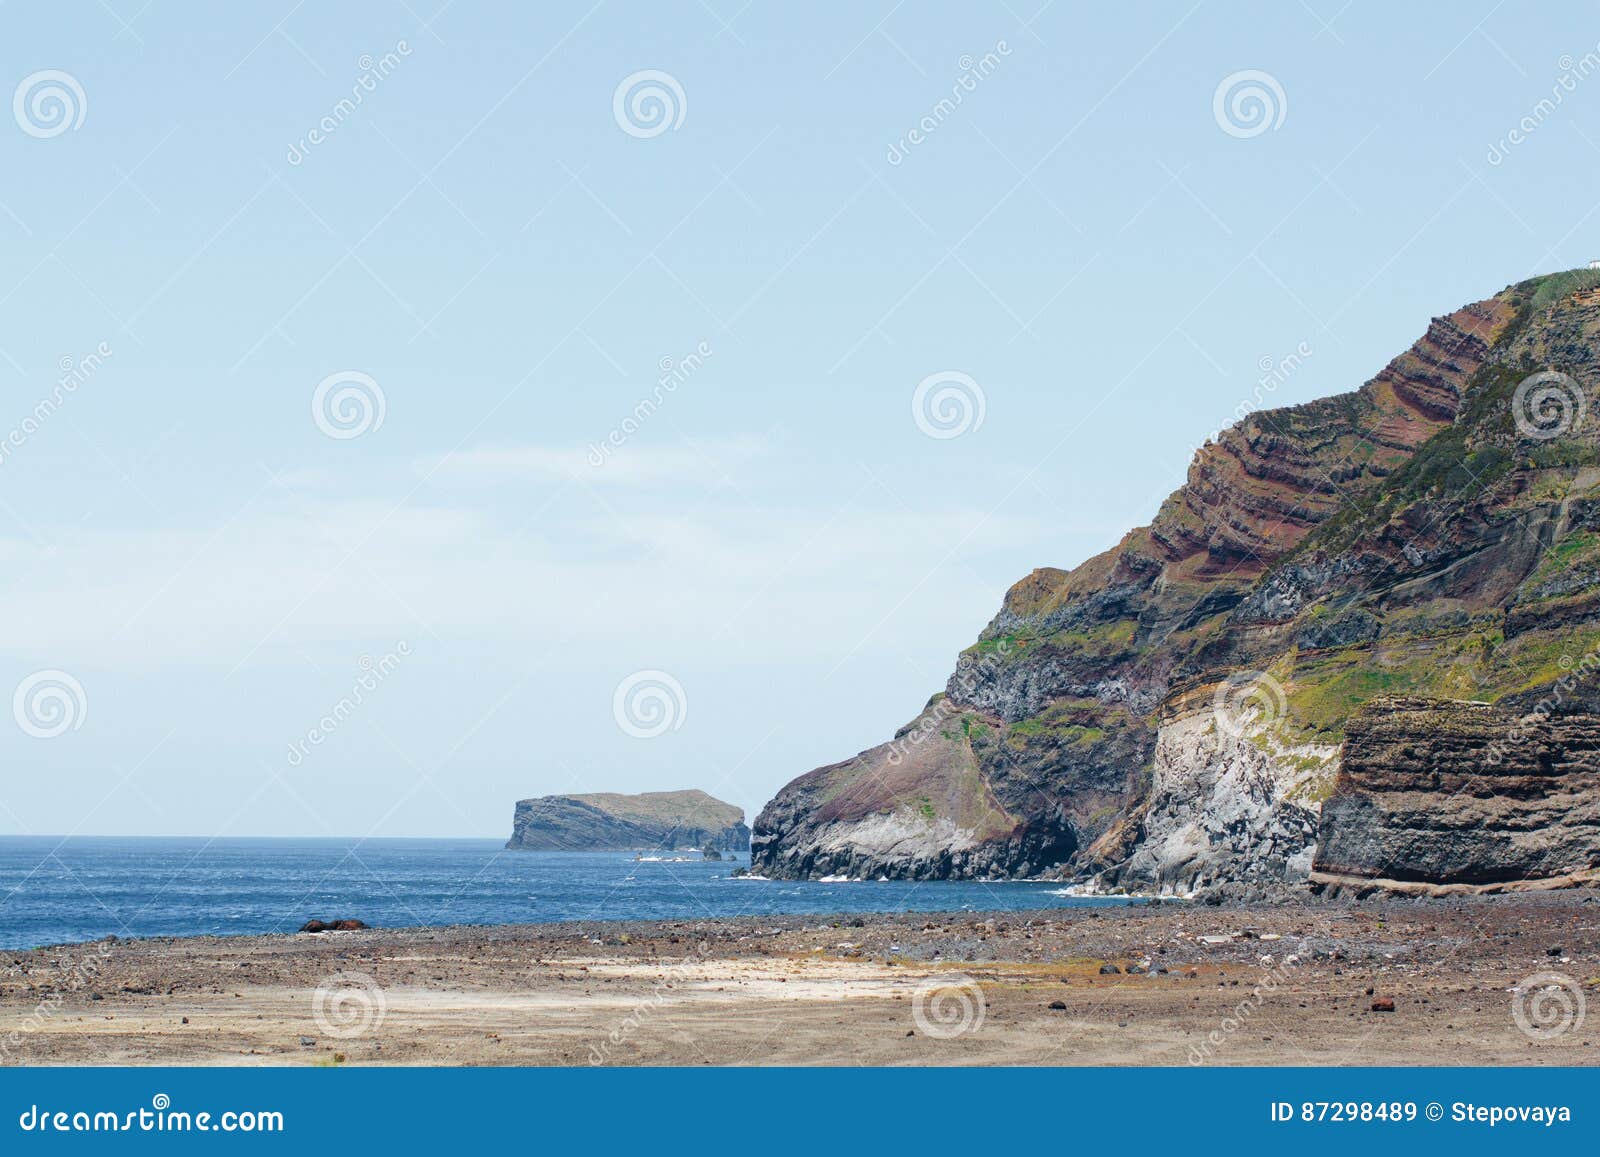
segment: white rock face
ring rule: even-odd
[[[1285,742],[1275,722],[1258,713],[1241,728],[1220,727],[1212,711],[1184,716],[1162,726],[1158,732],[1151,799],[1143,818],[1145,838],[1127,862],[1112,871],[1113,882],[1131,890],[1149,890],[1164,894],[1188,894],[1218,880],[1275,887],[1304,880],[1309,874],[1321,801],[1338,770],[1338,747]]]
[[[970,830],[960,828],[946,817],[929,820],[902,810],[897,812],[877,815],[855,822],[830,825],[816,842],[823,852],[853,852],[872,858],[887,860],[895,858],[929,858],[943,853],[964,851],[977,846],[978,841]]]

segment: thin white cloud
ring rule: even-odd
[[[436,479],[491,483],[518,480],[545,479],[614,486],[712,481],[743,464],[767,455],[767,441],[751,434],[666,445],[644,445],[642,435],[614,444],[603,439],[585,447],[486,445],[415,463],[418,473]]]
[[[733,492],[693,510],[653,516],[611,505],[578,489],[540,518],[460,504],[395,506],[377,499],[326,503],[282,496],[224,527],[140,532],[75,531],[52,544],[0,539],[8,574],[8,628],[0,652],[47,667],[82,662],[144,671],[169,663],[230,667],[375,638],[493,639],[511,652],[559,644],[579,630],[584,646],[664,651],[712,663],[728,657],[729,640],[757,635],[773,659],[846,649],[871,630],[876,643],[968,633],[952,627],[952,606],[970,623],[986,618],[1001,594],[947,552],[959,542],[970,556],[1046,536],[1042,526],[969,508],[915,515],[857,502],[835,512],[759,511]]]

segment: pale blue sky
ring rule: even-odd
[[[515,798],[556,791],[703,787],[752,811],[792,776],[885,739],[935,691],[1012,582],[1035,566],[1076,564],[1150,516],[1201,441],[1253,393],[1263,361],[1311,351],[1271,398],[1286,404],[1358,386],[1440,314],[1519,279],[1600,256],[1595,192],[1600,80],[1587,75],[1538,108],[1600,40],[1595,6],[1259,4],[988,5],[476,4],[228,5],[212,11],[112,0],[0,10],[0,89],[57,69],[82,91],[82,122],[68,128],[28,105],[0,123],[0,432],[19,430],[70,360],[109,349],[87,380],[0,457],[4,690],[45,669],[67,672],[84,688],[80,725],[48,739],[0,727],[0,830],[56,833],[505,835]],[[317,383],[344,370],[369,374],[384,396],[383,424],[351,439],[326,437],[310,412]],[[613,689],[641,669],[670,672],[688,704],[679,726],[643,740],[616,726]],[[982,389],[984,422],[956,438],[925,437],[910,410],[919,381],[949,370]],[[612,111],[619,83],[643,69],[669,73],[682,92],[681,123],[652,137],[626,133]],[[1219,83],[1245,69],[1268,73],[1283,95],[1275,128],[1223,130],[1213,111]],[[404,641],[410,653],[298,764],[287,755],[362,671]],[[710,353],[598,469],[583,458],[702,342]],[[343,113],[367,56],[394,65]],[[986,53],[993,59],[954,108],[937,109]],[[336,127],[291,163],[289,152],[326,116]],[[889,154],[925,116],[934,128],[900,157]]]

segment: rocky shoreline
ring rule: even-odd
[[[0,954],[0,1064],[480,1065],[1081,1064],[1563,1064],[1600,1064],[1600,1025],[1585,1019],[1600,984],[1600,902],[1588,894],[1570,893],[1215,908],[1173,903],[999,913],[931,913],[360,930],[270,936],[98,942]]]

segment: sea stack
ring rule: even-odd
[[[727,852],[748,851],[751,833],[745,823],[743,810],[696,789],[635,794],[599,793],[548,796],[521,800],[516,805],[513,832],[505,847],[512,850],[559,851],[714,849]]]

